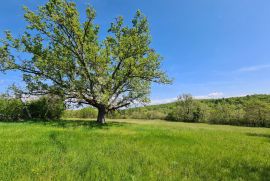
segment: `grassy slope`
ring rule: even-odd
[[[147,121],[125,120],[117,122],[111,122],[106,126],[101,127],[92,122],[82,121],[72,121],[44,123],[0,123],[0,180],[47,180],[51,179],[62,180],[174,180],[218,180],[266,180],[270,178],[270,129],[262,128],[251,128],[215,125],[182,123],[173,123],[161,121]]]

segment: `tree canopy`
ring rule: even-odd
[[[20,70],[23,74],[23,78],[26,83],[26,90],[31,94],[39,95],[48,94],[62,95],[65,99],[71,102],[87,104],[97,108],[100,112],[98,122],[105,122],[104,115],[108,112],[116,110],[127,106],[135,102],[148,102],[152,82],[159,83],[171,83],[164,71],[161,70],[161,57],[151,46],[151,40],[147,18],[139,11],[137,11],[130,26],[125,26],[123,17],[118,17],[110,26],[107,37],[101,41],[99,37],[99,26],[94,23],[96,15],[95,10],[90,6],[86,8],[86,19],[82,20],[74,2],[63,0],[49,0],[44,6],[40,6],[37,11],[32,11],[24,6],[25,13],[24,17],[28,24],[24,33],[18,37],[14,37],[11,32],[5,31],[6,37],[1,40],[0,53],[0,70],[4,72],[10,70]]]

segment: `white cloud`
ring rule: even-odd
[[[167,99],[163,99],[155,100],[151,100],[151,101],[150,105],[154,105],[163,104],[174,102],[178,99],[176,98],[169,98]]]
[[[237,70],[239,72],[251,72],[258,71],[264,69],[270,68],[270,64],[266,64],[264,65],[258,65],[246,67],[243,67]]]
[[[211,98],[220,98],[224,96],[225,95],[221,92],[214,92],[207,95]]]
[[[213,92],[206,95],[196,96],[193,97],[196,99],[211,99],[209,98],[213,99],[222,98],[224,97],[224,93],[220,92]]]
[[[195,100],[196,99],[211,99],[209,98],[213,99],[222,98],[224,97],[224,93],[220,92],[214,92],[210,93],[206,95],[197,96],[193,96]],[[163,104],[174,102],[178,99],[176,98],[167,98],[169,99],[165,99],[151,100],[151,101],[150,105],[154,105]]]

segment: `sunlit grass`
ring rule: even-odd
[[[107,125],[101,126],[87,120],[65,121],[9,123],[0,123],[0,180],[268,180],[270,176],[270,129],[264,128],[252,128],[214,125],[166,122],[159,120],[150,121],[134,120],[110,120]]]

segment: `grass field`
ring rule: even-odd
[[[0,123],[0,180],[148,180],[253,180],[270,180],[270,129],[264,128],[252,128],[202,124],[179,123],[160,121],[149,121],[127,120],[110,121],[106,126],[100,126],[91,121],[83,120],[76,121],[67,120],[65,121],[9,123]]]

